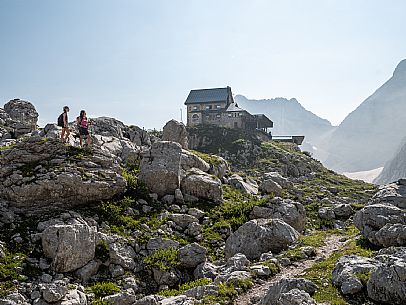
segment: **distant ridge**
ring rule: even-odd
[[[280,97],[276,98],[259,100],[249,99],[242,95],[236,95],[234,98],[238,105],[246,109],[252,113],[265,113],[274,123],[274,127],[271,132],[276,135],[305,135],[305,141],[301,149],[311,151],[316,158],[322,160],[324,156],[324,149],[322,149],[326,138],[335,128],[328,120],[321,118],[312,112],[307,110],[294,98],[288,99]]]
[[[329,155],[327,157],[324,164],[328,167],[341,172],[354,172],[371,170],[382,166],[395,155],[403,138],[406,134],[406,60],[402,60],[398,65],[395,70],[392,77],[369,97],[355,110],[349,114],[331,136],[328,148]]]

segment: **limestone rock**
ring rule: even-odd
[[[256,220],[251,220],[243,225],[227,239],[225,246],[225,254],[228,258],[237,253],[242,253],[246,255],[248,259],[256,259],[260,258],[261,254],[270,251],[277,253],[285,249],[290,245],[296,242],[299,236],[299,233],[289,225],[280,219],[258,219]]]
[[[74,147],[64,145],[58,141],[52,140],[44,140],[39,137],[32,137],[27,140],[18,143],[15,147],[1,152],[0,165],[0,196],[15,206],[36,211],[43,207],[50,209],[59,207],[68,208],[96,201],[107,200],[125,191],[126,183],[121,174],[121,170],[113,155],[101,151],[95,147],[91,152],[85,152]]]
[[[184,124],[175,120],[169,120],[163,128],[162,140],[165,141],[170,141],[179,143],[184,149],[188,149],[188,134],[186,130],[186,128]]]
[[[262,206],[255,206],[252,211],[250,215],[250,219],[267,218],[278,218],[284,221],[295,229],[300,232],[303,231],[305,225],[306,219],[306,213],[304,208],[302,204],[289,199],[283,199],[276,197],[266,203]]]
[[[142,156],[141,169],[139,179],[144,182],[150,191],[150,192],[158,194],[160,197],[168,194],[174,194],[176,189],[180,189],[180,179],[181,159],[182,149],[180,144],[173,142],[161,141],[153,144],[152,147],[148,153]]]
[[[194,278],[196,279],[205,278],[209,278],[213,280],[218,276],[218,271],[217,273],[218,267],[211,263],[207,262],[203,262],[195,268],[194,273]]]
[[[67,284],[63,281],[55,281],[55,282],[48,284],[46,284],[44,289],[43,292],[43,296],[44,300],[50,303],[53,303],[59,301],[64,298],[68,291]]]
[[[189,170],[193,168],[197,168],[205,172],[208,172],[210,168],[210,165],[205,161],[195,154],[187,150],[183,149],[182,151],[181,162],[181,166],[185,171]]]
[[[178,226],[182,228],[184,231],[190,224],[194,223],[198,223],[198,219],[195,217],[191,215],[185,214],[178,214],[177,213],[169,215],[168,219],[172,221]]]
[[[268,290],[266,294],[259,303],[259,305],[265,305],[298,304],[302,304],[302,303],[289,303],[288,300],[291,300],[291,298],[286,296],[284,298],[282,295],[291,291],[294,290],[293,295],[298,295],[301,299],[303,297],[302,293],[298,294],[295,290],[303,291],[310,295],[314,294],[317,288],[315,284],[308,280],[300,278],[285,278],[272,284]],[[315,304],[306,297],[305,299],[307,303],[303,303],[303,304]],[[286,302],[284,303],[277,303],[279,302]],[[282,299],[280,301],[281,295]]]
[[[57,304],[59,305],[86,305],[88,304],[86,296],[84,293],[76,289],[72,290],[69,290],[65,297]]]
[[[35,131],[37,128],[38,114],[34,106],[30,102],[18,99],[11,100],[4,105],[4,111],[8,114],[12,121],[11,126],[10,126],[13,130],[14,136],[17,137]]]
[[[387,203],[393,205],[402,209],[406,209],[406,179],[399,179],[398,181],[381,186],[378,192],[374,195],[372,199],[374,203]]]
[[[134,304],[136,300],[136,296],[133,294],[125,291],[119,293],[107,296],[101,299],[111,305],[130,305]]]
[[[400,247],[398,248],[390,248],[381,250],[375,258],[380,264],[374,273],[373,272],[367,284],[368,297],[380,303],[399,305],[406,303],[406,247]]]
[[[293,289],[289,291],[281,294],[276,304],[279,305],[316,305],[316,303],[314,299],[312,299],[308,293],[302,290],[297,289]]]
[[[338,286],[343,294],[354,294],[360,292],[363,288],[363,284],[360,279],[357,278],[357,273],[367,274],[376,270],[378,264],[375,260],[368,258],[353,255],[341,257],[336,264],[332,274],[332,281],[334,285]]]
[[[221,202],[223,199],[223,193],[220,180],[200,170],[196,169],[192,169],[186,173],[186,177],[182,180],[181,187],[182,193],[188,195],[194,196],[198,198],[209,200],[215,202]]]
[[[79,219],[69,224],[63,225],[59,224],[51,226],[44,230],[42,234],[42,245],[45,256],[49,258],[53,259],[52,268],[58,272],[68,272],[73,271],[86,265],[89,261],[93,259],[95,254],[95,248],[96,228],[88,225],[83,220]]]
[[[245,179],[245,180],[240,176],[236,174],[233,174],[232,176],[228,178],[228,183],[235,188],[241,190],[246,193],[255,195],[258,194],[258,186],[256,182],[250,179]]]
[[[402,246],[406,245],[406,213],[399,208],[388,204],[371,204],[356,213],[354,217],[354,224],[371,243],[381,246]]]
[[[206,260],[206,256],[207,250],[203,247],[196,243],[191,243],[179,249],[179,257],[181,264],[181,266],[188,268],[194,268]]]

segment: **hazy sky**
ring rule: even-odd
[[[337,124],[390,77],[398,62],[406,57],[406,1],[384,0],[380,1],[366,0],[245,0],[214,1],[172,0],[108,0],[31,1],[15,0],[0,0],[0,106],[10,99],[18,97],[32,101],[40,113],[40,123],[55,122],[64,104],[70,105],[73,119],[83,107],[92,116],[106,115],[115,117],[127,123],[149,128],[160,128],[171,118],[180,119],[180,111],[190,89],[231,86],[234,94],[242,94],[250,98],[295,97],[309,110]]]

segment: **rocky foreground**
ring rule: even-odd
[[[161,133],[149,133],[135,126],[127,126],[113,118],[96,118],[91,131],[94,145],[88,149],[79,148],[73,131],[68,146],[58,142],[58,128],[51,123],[41,130],[36,129],[38,114],[29,102],[12,99],[0,112],[0,304],[51,304],[66,305],[105,304],[165,305],[210,304],[406,304],[406,181],[402,180],[376,189],[373,185],[351,180],[326,169],[319,163],[293,145],[265,141],[260,134],[246,134],[233,130],[210,128],[186,129],[182,123],[169,121]]]

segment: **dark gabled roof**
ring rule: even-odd
[[[191,90],[185,102],[185,105],[189,104],[200,103],[224,102],[228,102],[228,99],[230,95],[232,99],[231,87],[228,87],[224,88],[219,88],[205,89]]]

